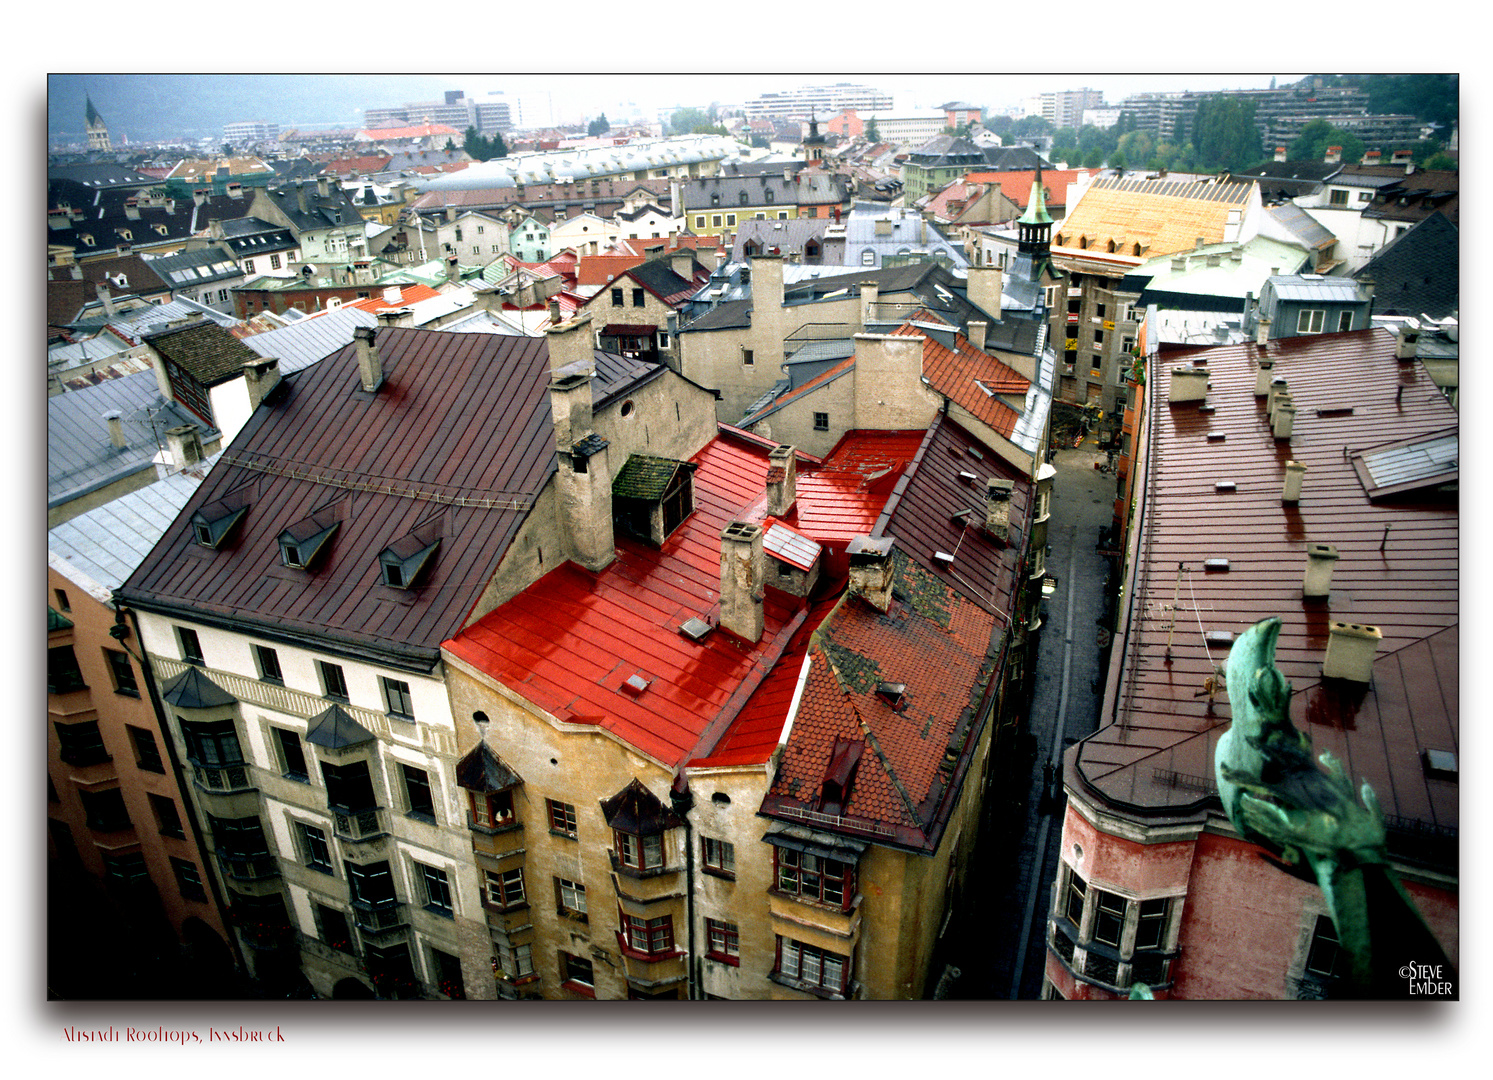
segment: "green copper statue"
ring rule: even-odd
[[[1291,688],[1273,663],[1281,622],[1274,617],[1256,624],[1240,635],[1231,648],[1225,673],[1233,724],[1218,742],[1215,764],[1219,793],[1228,817],[1242,837],[1263,847],[1284,870],[1320,886],[1330,910],[1341,947],[1351,963],[1343,990],[1355,997],[1404,997],[1406,981],[1398,970],[1408,963],[1439,963],[1450,969],[1449,962],[1389,867],[1384,824],[1373,790],[1364,782],[1355,800],[1352,782],[1330,753],[1314,759],[1309,737],[1294,727],[1289,716]]]

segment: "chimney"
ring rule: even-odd
[[[113,317],[117,312],[114,304],[108,287],[104,282],[100,281],[95,284],[96,294],[102,306],[106,316]]]
[[[1367,684],[1372,681],[1373,662],[1382,634],[1379,628],[1367,625],[1330,621],[1328,642],[1322,673],[1324,678],[1332,678]]]
[[[140,216],[137,199],[133,197],[126,200],[124,207],[127,219],[132,220],[140,220]]]
[[[1262,315],[1257,319],[1256,338],[1256,345],[1260,348],[1265,348],[1269,339],[1269,332],[1271,324],[1270,318]],[[1263,392],[1257,389],[1257,395]]]
[[[1287,160],[1287,148],[1279,146],[1274,149],[1274,161],[1283,162]]]
[[[872,281],[868,281],[860,283],[860,320],[862,329],[876,321],[877,305],[879,297],[879,283]]]
[[[985,529],[991,536],[1004,542],[1009,538],[1009,517],[1014,480],[991,477],[986,482]]]
[[[445,219],[447,223],[453,223],[456,219],[456,209],[452,206],[448,205],[445,209]]]
[[[1331,146],[1327,148],[1323,163],[1332,164],[1341,162],[1341,146]]]
[[[925,429],[942,406],[942,399],[923,384],[923,350],[926,339],[921,335],[909,336],[859,333],[853,336],[856,373],[853,389],[853,427],[881,430],[902,430]]]
[[[611,494],[611,476],[607,461],[608,442],[593,432],[592,385],[595,364],[589,353],[584,361],[552,368],[549,392],[557,455],[557,506],[567,556],[593,572],[604,568],[615,556]],[[566,350],[563,344],[557,350],[556,343],[578,338],[589,346],[589,319],[546,331],[550,340],[552,361]]]
[[[558,300],[552,298],[547,301],[547,310],[551,325],[554,326],[559,325],[562,321],[560,305]]]
[[[969,302],[996,320],[1000,320],[1002,312],[1001,301],[1003,286],[1003,271],[994,267],[978,267],[970,266],[967,271],[967,297]]]
[[[248,395],[251,414],[279,381],[279,358],[269,357],[246,361],[243,365],[245,384]]]
[[[354,329],[354,337],[361,387],[366,392],[376,392],[384,383],[384,376],[379,348],[376,342],[377,331],[374,327],[359,326]]]
[[[413,308],[407,306],[399,308],[388,308],[380,309],[376,314],[379,326],[398,327],[414,327]]]
[[[1287,380],[1283,377],[1275,377],[1270,380],[1266,405],[1267,414],[1273,422],[1273,417],[1276,405],[1277,398],[1282,395],[1289,396]]]
[[[1181,273],[1187,269],[1187,259],[1185,255],[1174,255],[1171,260],[1171,271]]]
[[[166,431],[168,453],[172,472],[177,472],[196,464],[203,459],[203,448],[197,424],[185,424]]]
[[[591,314],[587,313],[579,317],[553,325],[545,331],[551,371],[556,372],[574,367],[578,370],[584,369],[593,374],[595,369],[595,344],[591,327]]]
[[[783,260],[777,255],[759,255],[750,258],[751,299],[758,314],[753,316],[753,323],[757,324],[760,318],[762,325],[769,325],[766,311],[775,311],[783,306]]]
[[[1360,163],[1365,166],[1376,166],[1380,164],[1382,160],[1382,152],[1377,150],[1370,150],[1365,152]]]
[[[765,563],[763,547],[763,528],[759,525],[733,520],[721,532],[720,577],[720,627],[754,643],[760,641],[764,628],[764,589]]]
[[[324,175],[317,177],[317,187],[318,195],[322,198],[330,198],[330,189],[329,178]]]
[[[1397,330],[1395,356],[1397,360],[1406,361],[1415,359],[1418,351],[1419,328],[1408,323],[1403,325]]]
[[[456,282],[459,277],[459,266],[458,257],[454,254],[446,258],[446,278],[447,282]]]
[[[1326,600],[1330,594],[1332,577],[1335,563],[1339,558],[1339,553],[1333,545],[1321,543],[1308,543],[1306,548],[1307,562],[1303,580],[1303,598],[1311,600]]]
[[[1176,367],[1172,369],[1169,386],[1168,399],[1169,404],[1205,401],[1210,374],[1208,368]]]
[[[767,479],[767,514],[776,517],[784,517],[790,513],[796,500],[796,453],[791,445],[779,445],[768,454],[769,467]]]
[[[715,273],[718,274],[722,271],[729,258],[728,253],[723,250],[717,250],[715,254]]]
[[[671,267],[676,274],[687,281],[693,281],[694,265],[694,259],[693,250],[688,248],[680,248],[669,256],[669,262]]]
[[[296,192],[297,204],[300,212],[304,214],[308,212],[307,205],[305,185],[304,181],[296,181]]]
[[[101,415],[106,423],[111,445],[116,448],[122,448],[126,446],[126,442],[122,425],[122,412],[118,410],[112,410]]]
[[[1289,396],[1277,396],[1276,405],[1271,418],[1273,437],[1278,440],[1289,440],[1291,436],[1296,412],[1294,405]]]
[[[1307,470],[1306,466],[1299,462],[1292,460],[1285,464],[1286,473],[1283,486],[1282,502],[1293,505],[1299,503],[1303,485],[1304,475]]]
[[[981,352],[985,351],[986,336],[988,324],[980,320],[972,320],[967,325],[967,337],[974,348]]]
[[[893,592],[893,565],[892,552],[895,539],[888,537],[855,536],[846,548],[849,566],[848,587],[881,612],[888,612]]]

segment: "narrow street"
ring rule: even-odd
[[[982,832],[963,904],[944,939],[945,962],[959,969],[959,977],[944,979],[944,995],[957,1000],[1034,1000],[1040,994],[1045,952],[1044,930],[1062,823],[1061,758],[1064,748],[1095,730],[1101,699],[1100,624],[1105,612],[1105,586],[1111,563],[1098,549],[1101,530],[1111,523],[1116,478],[1093,467],[1106,458],[1089,438],[1080,448],[1058,450],[1052,462],[1057,471],[1049,528],[1048,576],[1056,578],[1056,590],[1046,599],[1028,726],[1010,760],[995,763],[982,822]]]

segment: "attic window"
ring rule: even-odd
[[[440,521],[436,521],[422,526],[383,550],[379,556],[382,583],[391,587],[405,589],[413,587],[438,550],[440,542]]]
[[[876,694],[895,709],[900,708],[906,693],[906,684],[884,681],[877,683]]]
[[[860,758],[864,747],[864,742],[839,739],[835,743],[821,783],[818,808],[820,812],[837,816],[841,814],[848,799]]]
[[[1458,763],[1456,754],[1450,751],[1435,749],[1426,749],[1423,756],[1424,768],[1426,775],[1450,779],[1456,779],[1458,775]]]
[[[687,462],[634,454],[629,457],[613,481],[612,488],[614,520],[623,531],[659,546],[687,519],[694,509],[692,479],[694,466]]]
[[[249,505],[248,500],[231,495],[201,507],[192,514],[191,521],[196,544],[217,550],[222,545],[237,524],[246,516]]]
[[[282,531],[277,538],[283,565],[296,569],[311,569],[317,558],[326,547],[340,523],[332,513],[324,509]]]

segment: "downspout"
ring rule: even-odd
[[[217,872],[196,811],[196,803],[186,794],[183,770],[152,669],[144,654],[143,640],[138,623],[138,613],[132,608],[121,608],[117,598],[113,601],[115,608],[115,624],[108,632],[139,665],[143,674],[152,707],[155,712],[177,787],[182,799],[198,852],[202,854],[203,872],[218,911],[224,922],[224,929],[231,955],[240,972],[246,975],[253,975],[244,959],[218,879]],[[124,639],[132,632],[136,641],[142,643],[139,656],[129,648]],[[129,617],[129,625],[125,621],[126,613]]]
[[[671,807],[684,823],[685,837],[687,947],[688,951],[687,970],[687,996],[689,1000],[699,1000],[699,959],[696,945],[695,880],[693,832],[688,812],[694,807],[694,798],[681,771],[670,791]]]

